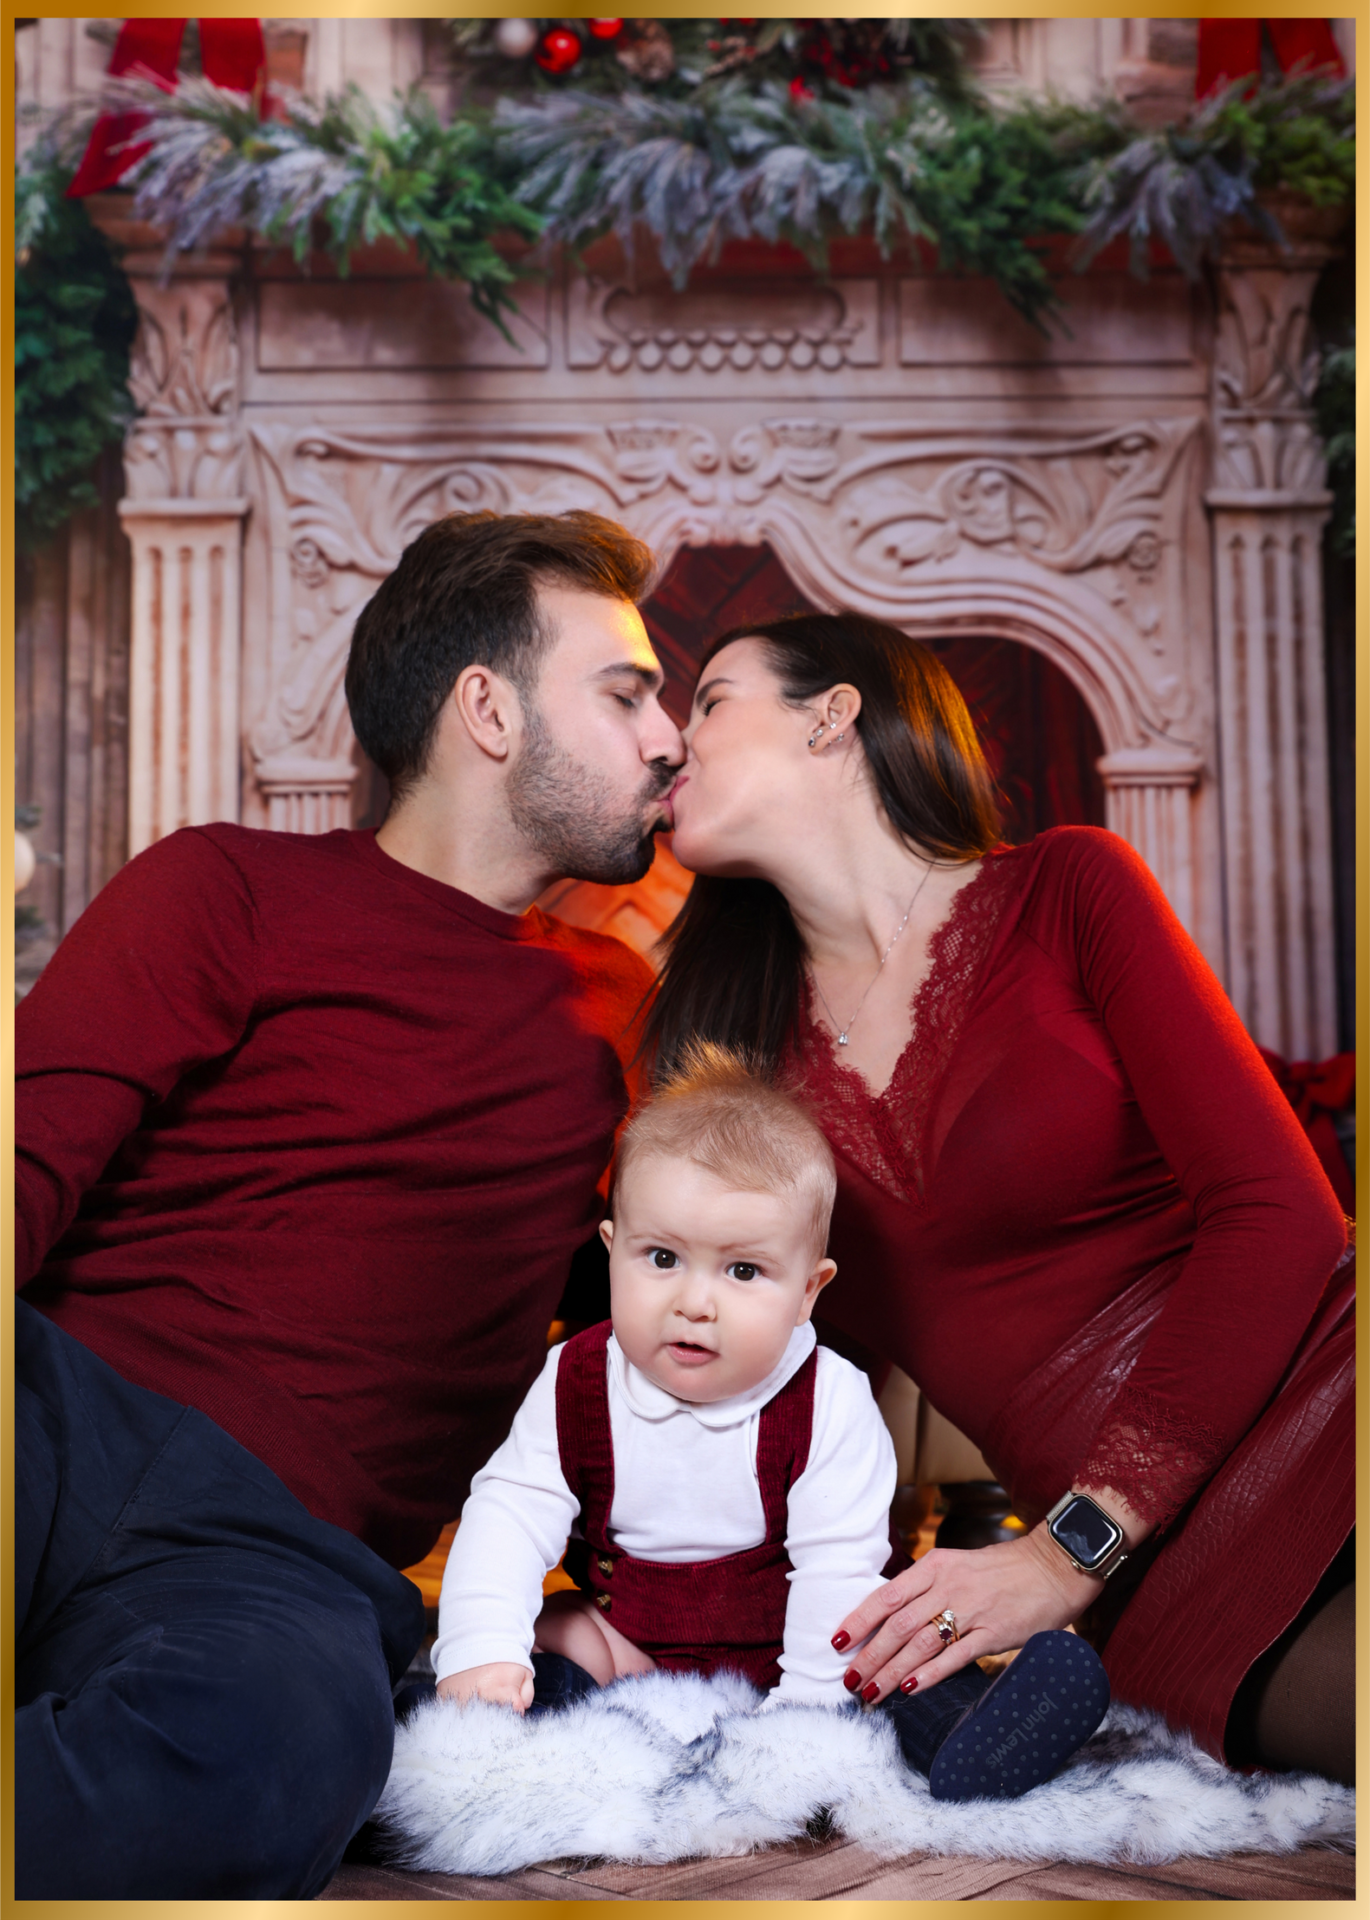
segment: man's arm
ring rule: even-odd
[[[255,994],[256,925],[250,889],[234,862],[203,832],[190,828],[165,839],[120,870],[75,924],[16,1014],[16,1280],[21,1287],[31,1279],[75,1215],[83,1193],[96,1182],[124,1140],[139,1127],[148,1104],[166,1097],[184,1073],[232,1049],[247,1027]]]

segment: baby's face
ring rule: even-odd
[[[832,1261],[815,1256],[807,1201],[758,1192],[735,1192],[693,1161],[645,1155],[635,1161],[616,1191],[614,1219],[601,1228],[610,1250],[612,1317],[615,1334],[627,1358],[667,1392],[684,1401],[709,1404],[742,1392],[762,1381],[778,1363],[794,1328],[809,1318],[816,1295],[836,1270]]]

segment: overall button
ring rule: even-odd
[[[612,1577],[614,1570],[614,1561],[610,1558],[600,1556],[596,1563],[601,1574],[607,1578]]]
[[[612,1603],[611,1596],[604,1593],[596,1593],[595,1598],[596,1604],[606,1613],[610,1611]]]

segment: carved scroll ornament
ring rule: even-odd
[[[1215,488],[1221,492],[1274,493],[1304,497],[1311,506],[1326,505],[1324,457],[1310,408],[1320,362],[1309,341],[1309,304],[1317,277],[1316,269],[1225,268],[1220,275],[1219,325],[1214,364]]]
[[[236,416],[239,372],[238,342],[228,290],[222,281],[174,280],[165,288],[142,278],[134,281],[139,307],[139,325],[131,361],[129,385],[141,414],[126,437],[125,456],[128,496],[131,501],[235,499],[242,490],[242,444]]]
[[[845,423],[796,415],[754,421],[724,438],[709,427],[660,418],[635,418],[600,425],[439,427],[409,430],[307,431],[279,423],[251,428],[269,478],[275,564],[290,570],[275,583],[278,626],[271,698],[250,739],[258,763],[311,756],[337,765],[350,745],[341,681],[355,614],[412,539],[438,516],[455,510],[542,511],[590,507],[621,519],[662,550],[686,541],[781,539],[781,545],[818,549],[835,580],[874,582],[896,595],[908,580],[976,571],[1074,580],[1124,616],[1156,655],[1165,651],[1162,630],[1179,626],[1176,473],[1195,428],[1194,420],[1146,421],[1096,433],[932,432],[920,424]],[[1160,729],[1180,677],[1157,671],[1151,704]]]

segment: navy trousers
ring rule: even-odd
[[[307,1899],[323,1887],[378,1796],[390,1766],[394,1726],[392,1691],[425,1633],[419,1590],[351,1535],[311,1516],[272,1472],[204,1415],[132,1385],[22,1300],[16,1302],[16,1896],[21,1899]]]

